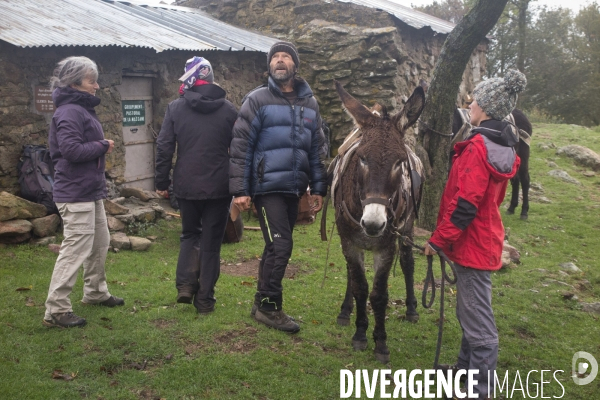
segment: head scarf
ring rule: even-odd
[[[186,61],[185,73],[178,79],[183,82],[180,88],[180,94],[194,86],[197,86],[214,82],[214,76],[212,67],[209,61],[202,57],[196,56]]]

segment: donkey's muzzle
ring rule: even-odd
[[[378,224],[380,225],[369,223],[371,224],[366,224],[362,219],[361,222],[361,226],[366,235],[370,237],[380,237],[383,233],[385,230],[385,226],[386,226],[385,222],[382,224]]]
[[[386,207],[381,204],[373,203],[365,206],[363,210],[363,215],[360,221],[360,224],[365,234],[370,237],[377,237],[381,236],[384,232],[386,227],[387,221]]]

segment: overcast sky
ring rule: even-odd
[[[557,7],[569,8],[577,13],[582,6],[589,5],[593,0],[535,0],[530,3],[530,7],[533,6],[538,6],[545,5],[551,8],[559,8]],[[419,6],[423,6],[427,5],[432,4],[434,0],[388,0],[410,7],[412,3],[412,5]]]

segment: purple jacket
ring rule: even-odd
[[[58,203],[83,202],[95,201],[105,198],[107,194],[105,176],[105,155],[109,147],[108,141],[104,140],[104,135],[102,127],[95,112],[94,107],[100,104],[100,99],[88,93],[79,91],[69,87],[55,89],[52,96],[56,109],[51,122],[49,134],[49,148],[55,171],[53,191],[53,200]]]

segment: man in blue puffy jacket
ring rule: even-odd
[[[235,204],[242,209],[249,208],[252,200],[255,204],[265,242],[265,246],[259,268],[258,287],[251,313],[257,321],[275,329],[293,333],[300,331],[299,325],[282,310],[282,282],[293,247],[292,233],[298,212],[298,202],[309,186],[314,203],[313,210],[317,213],[322,207],[322,198],[326,193],[326,173],[319,154],[325,138],[321,129],[322,122],[317,102],[307,82],[298,76],[299,58],[295,45],[288,42],[278,42],[271,47],[267,57],[269,73],[268,84],[252,91],[245,97],[233,130],[233,137],[230,148],[230,193],[235,196]]]

